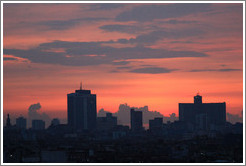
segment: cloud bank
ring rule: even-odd
[[[207,3],[205,4],[198,3],[200,4],[193,3],[191,4],[183,3],[179,3],[177,4],[164,4],[146,5],[138,6],[128,11],[123,12],[116,16],[116,21],[120,21],[124,22],[129,21],[137,21],[141,22],[150,21],[157,19],[161,19],[174,18],[188,15],[193,14],[210,11],[211,6],[212,5]]]
[[[52,41],[54,42],[40,44],[38,47],[30,49],[25,50],[19,49],[4,49],[4,55],[12,55],[18,57],[27,59],[32,62],[36,63],[55,64],[63,65],[68,66],[84,66],[106,64],[114,64],[119,61],[123,63],[127,64],[126,60],[141,59],[156,59],[186,57],[205,57],[208,55],[203,53],[192,51],[174,51],[163,49],[156,49],[143,46],[139,46],[119,48],[108,46],[102,44],[109,43],[115,43],[114,41],[96,42],[79,42],[57,41]],[[63,49],[63,52],[56,52],[55,49]]]

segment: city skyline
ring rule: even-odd
[[[227,102],[227,113],[240,115],[243,108],[243,10],[241,3],[218,3],[186,4],[182,3],[172,4],[119,4],[82,4],[12,4],[4,3],[3,8],[4,17],[3,26],[3,39],[4,43],[3,58],[3,108],[4,114],[27,114],[29,106],[35,103],[41,103],[43,112],[50,114],[60,111],[66,115],[66,95],[78,87],[82,79],[84,89],[92,89],[93,94],[97,94],[97,110],[103,109],[113,113],[117,112],[119,104],[126,103],[135,107],[149,106],[149,110],[155,110],[166,116],[172,113],[178,114],[178,103],[188,103],[192,101],[192,97],[199,91],[205,97],[203,102]],[[148,15],[145,11],[151,11],[153,15]]]
[[[198,93],[194,97],[194,101],[191,103],[178,103],[179,107],[179,113],[177,117],[175,113],[169,114],[169,116],[165,116],[159,112],[155,111],[149,111],[148,106],[140,107],[131,107],[126,104],[120,104],[118,112],[114,113],[106,111],[102,109],[97,112],[96,107],[97,102],[96,95],[91,93],[91,90],[87,90],[82,88],[82,81],[80,84],[80,88],[76,90],[72,93],[67,94],[67,111],[66,118],[62,119],[58,116],[54,116],[52,117],[45,113],[40,111],[41,107],[40,103],[34,104],[30,106],[28,110],[28,114],[26,117],[29,123],[28,127],[30,127],[31,123],[34,120],[44,121],[46,127],[45,128],[49,127],[49,124],[53,124],[53,120],[58,121],[62,120],[62,124],[66,124],[71,127],[75,131],[80,131],[89,129],[92,130],[97,126],[96,119],[99,118],[108,117],[108,114],[116,116],[119,120],[119,125],[134,126],[135,130],[141,131],[144,128],[148,130],[150,121],[161,118],[163,123],[167,123],[181,121],[191,121],[191,123],[198,122],[197,120],[200,118],[205,118],[208,124],[217,125],[222,125],[226,122],[234,124],[239,123],[243,123],[243,119],[242,115],[240,116],[231,114],[226,112],[226,102],[221,102],[217,103],[213,102],[209,103],[204,103],[202,100],[202,96]],[[15,115],[14,118],[16,118],[16,123],[11,123],[8,112],[7,116],[7,120],[3,119],[5,126],[17,125],[17,119],[23,119],[23,115]],[[199,119],[200,123],[205,120]]]
[[[226,103],[204,103],[201,96],[198,93],[194,98],[194,103],[179,103],[179,110],[180,116],[179,120],[165,122],[163,117],[154,116],[148,120],[149,124],[148,130],[143,126],[144,110],[139,110],[129,107],[127,119],[130,121],[130,126],[119,124],[119,117],[107,112],[101,117],[97,116],[96,109],[96,94],[92,94],[90,90],[82,89],[82,83],[79,89],[73,93],[67,94],[67,123],[63,125],[57,117],[51,121],[49,126],[45,127],[46,122],[42,119],[35,117],[32,121],[32,126],[27,128],[26,124],[27,119],[20,117],[16,119],[16,125],[11,124],[10,114],[7,117],[6,124],[3,128],[3,163],[240,163],[244,162],[243,156],[243,123],[239,123],[233,124],[226,121]],[[41,105],[33,105],[28,109],[35,115],[35,109]]]
[[[105,125],[105,122],[109,121],[110,123],[105,126],[110,127],[114,127],[118,124],[118,125],[122,125],[130,126],[133,132],[141,132],[145,130],[143,120],[144,112],[146,114],[146,109],[142,111],[142,108],[130,107],[128,105],[128,109],[125,109],[129,123],[118,123],[117,121],[118,117],[120,122],[122,117],[118,116],[113,117],[113,113],[105,111],[97,113],[96,110],[96,94],[92,94],[90,90],[82,89],[82,83],[80,83],[80,88],[73,93],[67,94],[67,113],[66,122],[61,125],[66,125],[71,128],[73,132],[78,133],[88,130],[93,132],[97,129]],[[226,102],[220,103],[202,103],[202,97],[198,93],[194,98],[194,103],[179,103],[179,113],[180,117],[177,119],[172,119],[170,114],[170,120],[163,121],[164,116],[160,116],[161,114],[152,115],[152,118],[148,117],[147,121],[152,124],[154,123],[160,124],[160,119],[162,124],[167,124],[180,122],[183,123],[189,123],[193,125],[199,127],[196,129],[207,130],[214,130],[214,126],[221,127],[226,127],[226,121],[229,125],[231,122],[226,120],[226,107]],[[21,115],[16,119],[16,124],[11,123],[10,115],[7,113],[7,118],[4,124],[6,128],[16,127],[22,129],[28,128],[33,129],[38,128],[43,130],[48,127],[49,129],[53,125],[60,125],[60,121],[56,116],[52,120],[44,117],[38,112],[37,112],[40,106],[39,104],[30,106],[28,115],[27,119]],[[28,119],[29,123],[32,122],[32,126],[27,126],[26,120]],[[46,128],[45,125],[47,122],[51,125],[46,124]]]

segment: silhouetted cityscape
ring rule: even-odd
[[[51,123],[46,129],[44,120],[40,119],[34,119],[30,122],[23,116],[17,117],[15,126],[11,124],[11,115],[7,115],[6,123],[4,127],[3,136],[3,162],[6,163],[102,163],[219,163],[223,162],[228,163],[238,163],[243,162],[243,123],[232,124],[226,121],[226,103],[203,103],[201,95],[197,94],[194,98],[194,103],[179,103],[179,119],[172,122],[163,123],[163,117],[155,117],[149,121],[149,128],[145,129],[143,125],[143,112],[133,108],[129,111],[130,117],[130,127],[127,125],[119,125],[116,117],[112,113],[108,113],[103,117],[97,117],[96,94],[92,94],[90,90],[82,89],[82,83],[79,89],[73,93],[67,94],[67,124],[61,124],[59,118],[51,119]],[[28,123],[32,124],[30,128],[26,127]]]

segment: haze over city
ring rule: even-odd
[[[114,113],[118,111],[120,104],[126,103],[133,107],[143,107],[147,105],[150,111],[157,111],[165,116],[174,113],[178,116],[178,103],[193,103],[193,96],[199,92],[203,97],[203,103],[216,102],[226,102],[226,111],[231,115],[242,118],[243,102],[243,5],[234,3],[192,4],[109,4],[18,4],[4,3],[3,8],[3,61],[3,104],[4,114],[21,115],[26,115],[30,106],[39,102],[42,106],[40,111],[51,116],[55,115],[66,119],[67,109],[67,94],[79,88],[79,83],[83,81],[83,88],[92,90],[97,96],[97,112],[101,109]]]

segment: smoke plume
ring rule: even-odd
[[[37,119],[46,121],[45,122],[46,128],[49,124],[50,125],[51,118],[45,113],[41,113],[40,111],[41,107],[41,104],[39,103],[35,104],[33,104],[29,106],[28,113],[28,126],[31,127],[32,120]]]
[[[227,121],[228,121],[233,124],[237,123],[238,122],[243,123],[243,112],[241,112],[241,116],[237,114],[233,114],[229,113],[225,114],[227,115]]]

